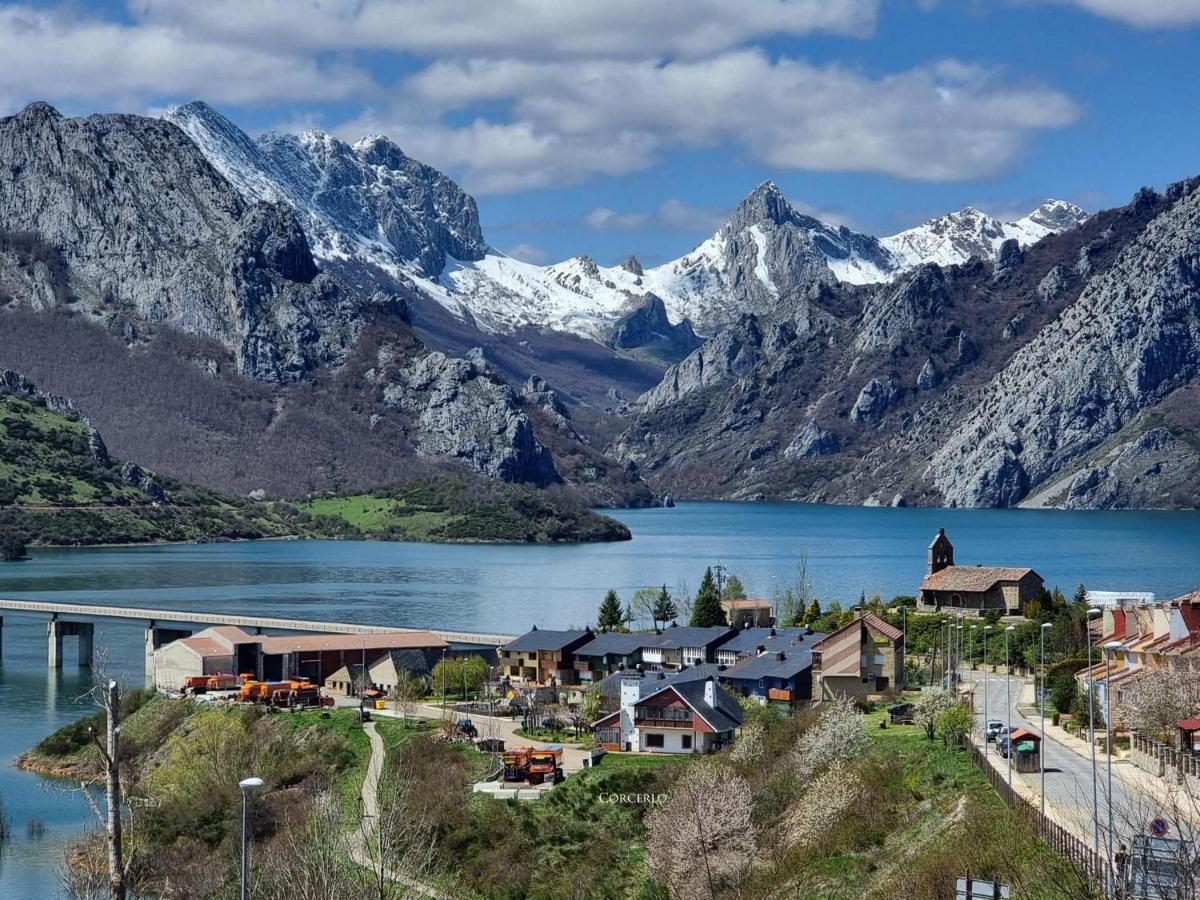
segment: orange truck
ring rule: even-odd
[[[563,780],[563,749],[561,745],[548,745],[532,750],[527,770],[529,784],[541,784],[548,779],[553,785]]]
[[[527,780],[531,756],[533,749],[528,746],[517,746],[511,748],[503,753],[502,760],[504,773],[503,780],[507,782],[523,782]]]
[[[201,694],[211,691],[236,689],[239,685],[239,678],[231,674],[215,674],[211,675],[189,676],[184,680],[184,693]]]

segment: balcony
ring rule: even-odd
[[[692,712],[686,709],[673,709],[639,708],[635,710],[635,724],[640,727],[661,728],[682,728],[691,730],[694,726]]]
[[[791,702],[794,698],[794,694],[792,690],[788,689],[774,688],[770,688],[767,692],[767,698],[771,701],[780,701]]]

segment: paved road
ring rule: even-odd
[[[1093,786],[1091,760],[1048,736],[1043,747],[1047,804],[1083,838],[1092,839],[1095,832],[1093,820]],[[980,673],[976,685],[975,696],[978,734],[982,734],[986,684],[987,718],[1004,719],[1012,728],[1025,727],[1040,734],[1039,717],[1026,718],[1016,708],[1022,685],[1020,679]],[[1121,842],[1128,843],[1130,833],[1140,832],[1157,811],[1149,800],[1127,786],[1119,776],[1119,767],[1129,763],[1116,763],[1113,776],[1113,814],[1114,850]],[[1105,757],[1099,752],[1096,757],[1099,843],[1101,854],[1107,855],[1108,817],[1107,769]],[[1019,774],[1014,766],[1011,771],[1012,780],[1021,779],[1040,794],[1040,773]],[[994,744],[988,744],[989,751],[1003,766],[1004,760]]]

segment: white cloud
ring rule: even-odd
[[[506,251],[507,255],[525,262],[537,265],[547,265],[554,260],[552,256],[546,249],[528,243],[520,243],[513,246]]]
[[[436,62],[399,85],[407,106],[459,111],[480,103],[509,104],[513,121],[502,126],[480,120],[463,129],[433,122],[417,142],[432,151],[430,162],[466,165],[478,190],[503,190],[577,182],[595,174],[619,174],[647,167],[671,149],[736,145],[763,162],[785,169],[872,172],[917,180],[940,181],[997,176],[1016,161],[1032,132],[1069,125],[1078,115],[1077,105],[1062,93],[1035,84],[1007,83],[999,73],[950,59],[877,79],[837,65],[822,67],[752,49],[728,52],[709,59],[662,63],[658,61],[584,60],[568,63],[478,59]],[[460,150],[439,156],[436,151],[455,145]],[[540,164],[545,168],[536,174],[527,167]]]
[[[430,56],[454,55],[572,60],[582,58],[702,57],[773,35],[797,36],[820,33],[865,37],[874,31],[880,0],[621,0],[360,0],[306,0],[300,13],[295,0],[131,0],[129,9],[142,21],[187,29],[190,33],[257,46],[289,47],[316,50],[364,48],[411,52]]]
[[[294,100],[323,101],[341,99],[373,90],[370,79],[363,72],[346,65],[323,66],[309,58],[269,50],[199,39],[173,27],[122,24],[22,6],[0,7],[0,57],[4,62],[4,93],[10,98],[103,101],[126,106],[144,104],[165,96],[202,96],[215,102],[243,104]]]
[[[674,197],[662,202],[653,212],[620,212],[604,207],[595,208],[583,218],[583,223],[592,230],[605,232],[632,231],[649,228],[660,231],[709,233],[716,230],[724,222],[725,214],[718,210],[693,206]]]
[[[1156,28],[1200,24],[1200,3],[1195,0],[1058,0],[1058,2],[1070,3],[1091,13],[1143,28]]]

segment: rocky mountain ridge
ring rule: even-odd
[[[862,287],[826,282],[788,318],[745,316],[667,372],[662,382],[632,405],[629,426],[610,449],[636,464],[657,487],[681,497],[772,497],[822,502],[967,506],[1168,507],[1200,503],[1200,422],[1194,401],[1200,389],[1200,179],[1173,185],[1161,194],[1144,189],[1128,206],[1098,214],[1080,226],[1023,248],[1010,237],[991,262],[975,258],[959,266],[924,265],[882,286]]]
[[[324,133],[311,131],[296,135],[269,133],[253,140],[205,103],[195,102],[167,111],[166,118],[180,126],[247,200],[279,200],[292,206],[305,228],[317,259],[336,268],[362,266],[382,272],[487,333],[510,333],[525,328],[571,333],[602,344],[630,349],[628,329],[619,338],[615,332],[654,295],[662,302],[671,325],[687,324],[707,336],[744,314],[775,315],[820,284],[835,281],[863,284],[888,281],[924,262],[961,263],[973,256],[992,260],[1004,239],[1015,238],[1023,247],[1050,233],[1079,225],[1087,215],[1072,204],[1052,199],[1016,222],[1005,224],[970,207],[882,240],[799,212],[770,181],[749,193],[715,234],[681,258],[647,269],[633,258],[618,266],[604,267],[585,255],[547,266],[526,263],[489,248],[483,239],[474,202],[444,175],[409,158],[383,137],[370,136],[351,146]]]
[[[25,339],[0,341],[0,363],[31,373],[51,390],[75,397],[104,395],[89,383],[107,377],[94,360],[79,360],[86,373],[67,371],[31,348],[65,346],[69,336],[86,339],[89,323],[119,337],[145,390],[173,392],[184,383],[152,346],[187,347],[185,364],[198,366],[227,396],[218,401],[233,409],[273,403],[267,431],[292,408],[302,417],[323,410],[311,430],[326,429],[328,415],[362,420],[366,435],[357,448],[330,434],[327,443],[371,460],[377,452],[457,461],[488,477],[543,486],[572,480],[574,460],[588,459],[587,487],[598,502],[649,502],[649,493],[631,472],[574,438],[551,435],[567,463],[561,470],[535,434],[540,429],[518,393],[478,363],[429,352],[412,333],[406,300],[396,293],[358,287],[313,259],[303,218],[288,197],[245,197],[206,159],[192,139],[170,121],[123,114],[68,118],[37,102],[16,115],[0,119],[0,297],[6,306],[0,327]],[[478,236],[473,202],[444,179],[378,139],[353,148],[313,137],[306,151],[330,166],[382,171],[376,183],[348,192],[321,189],[322,175],[306,182],[321,212],[341,206],[348,214],[369,195],[377,204],[360,213],[395,226],[394,247],[413,246],[415,264],[424,264],[432,235],[456,253]],[[297,463],[274,471],[247,462],[220,474],[216,487],[289,493],[311,489],[315,472]],[[98,422],[121,421],[120,439],[150,446],[161,420],[128,421],[129,413],[109,397],[101,408],[85,407]],[[175,449],[172,466],[154,466],[187,478],[208,467],[196,450]],[[394,478],[389,464],[364,465],[348,488]],[[387,367],[362,356],[367,346],[389,355]],[[255,427],[235,413],[224,427]],[[297,148],[296,142],[267,136],[263,143]],[[621,485],[612,493],[604,482],[611,470]],[[246,484],[247,471],[257,472],[261,482]],[[396,182],[420,180],[405,193]],[[253,439],[238,433],[234,444]]]

